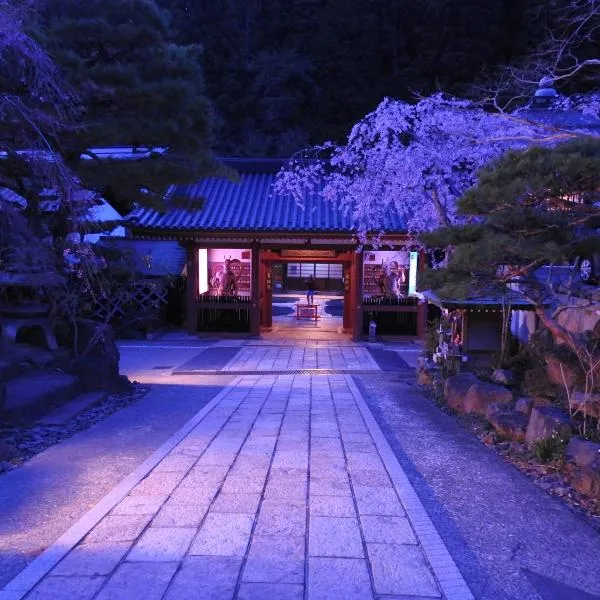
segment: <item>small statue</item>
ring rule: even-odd
[[[236,296],[238,292],[238,287],[237,278],[231,267],[234,263],[241,264],[241,260],[224,257],[224,265],[222,269],[219,269],[211,279],[211,284],[217,291],[218,295]]]
[[[377,284],[378,285],[380,294],[385,297],[388,296],[399,298],[403,297],[400,286],[404,284],[406,280],[406,277],[404,269],[399,267],[398,262],[394,260],[386,264],[382,261],[381,269]]]

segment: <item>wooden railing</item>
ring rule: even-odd
[[[363,317],[362,330],[363,334],[368,334],[370,321],[374,320],[377,325],[377,335],[387,335],[417,336],[418,322],[418,298],[412,297],[371,296],[363,298]]]
[[[389,306],[412,306],[416,307],[418,304],[418,298],[412,297],[376,296],[363,297],[363,304],[365,307]]]
[[[198,299],[198,331],[216,331],[245,332],[249,331],[251,296],[233,296],[201,295]]]

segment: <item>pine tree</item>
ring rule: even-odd
[[[569,267],[578,256],[600,251],[600,142],[596,140],[576,140],[551,148],[533,147],[523,152],[510,152],[481,172],[478,185],[465,194],[459,203],[459,214],[468,222],[462,226],[449,227],[420,236],[427,246],[451,248],[451,254],[446,268],[428,271],[421,286],[433,288],[441,297],[454,298],[476,297],[481,294],[504,294],[508,285],[515,287],[529,299],[542,323],[558,338],[567,343],[577,352],[575,337],[561,327],[556,317],[561,301],[560,291],[565,294],[572,292],[576,280],[558,276],[540,277],[540,267]]]
[[[100,190],[121,212],[130,209],[134,203],[159,205],[168,184],[196,181],[211,165],[211,106],[205,95],[201,58],[202,48],[197,44],[178,44],[173,41],[168,12],[160,8],[151,0],[47,0],[38,25],[42,42],[61,67],[80,97],[80,127],[72,134],[59,138],[60,149],[86,186]],[[87,154],[91,160],[80,159],[89,149],[104,146],[127,146],[156,150],[149,159],[135,161],[97,160],[92,151]]]

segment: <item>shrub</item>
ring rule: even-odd
[[[546,463],[561,459],[563,457],[566,445],[566,441],[557,434],[553,434],[551,437],[537,441],[534,446],[534,454],[537,460],[542,463]]]

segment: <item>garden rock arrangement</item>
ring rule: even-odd
[[[532,444],[553,438],[558,438],[564,441],[570,440],[571,434],[571,425],[569,417],[567,414],[551,406],[537,406],[532,409],[529,420],[525,440],[528,444]]]
[[[592,419],[597,419],[599,405],[595,395],[572,394],[565,398],[560,396],[560,387],[547,379],[537,380],[544,393],[525,395],[526,388],[514,373],[506,369],[496,370],[486,375],[463,372],[444,378],[439,366],[423,358],[418,365],[417,382],[429,390],[443,407],[450,409],[487,444],[496,448],[503,456],[537,481],[538,485],[578,509],[582,508],[588,515],[600,517],[600,436]],[[552,359],[549,363],[554,372],[568,372]],[[556,385],[558,398],[552,397],[545,391]],[[581,426],[584,417],[588,419],[586,428]],[[532,374],[528,374],[530,380],[535,378]],[[568,377],[575,377],[572,372]]]
[[[108,393],[125,389],[130,382],[119,374],[119,351],[111,328],[87,321],[78,324],[77,351],[62,347],[53,351],[26,344],[16,344],[2,348],[0,354],[0,419],[31,423],[55,408],[87,392],[102,390]]]
[[[86,429],[115,412],[141,399],[149,389],[138,384],[131,384],[128,389],[119,392],[104,396],[103,400],[83,411],[61,425],[44,425],[38,422],[31,424],[20,424],[0,419],[0,473],[10,470],[16,467],[45,449],[70,437],[78,432]]]
[[[120,356],[114,331],[110,326],[103,326],[91,321],[83,320],[78,323],[77,356],[70,365],[70,370],[78,376],[85,391],[93,391],[101,389],[109,389],[119,385],[119,366]]]
[[[141,389],[132,385],[127,378],[119,374],[119,351],[111,328],[89,321],[78,323],[77,350],[61,347],[53,351],[22,343],[2,346],[0,357],[0,472],[9,469],[49,446],[90,425],[138,397]]]

